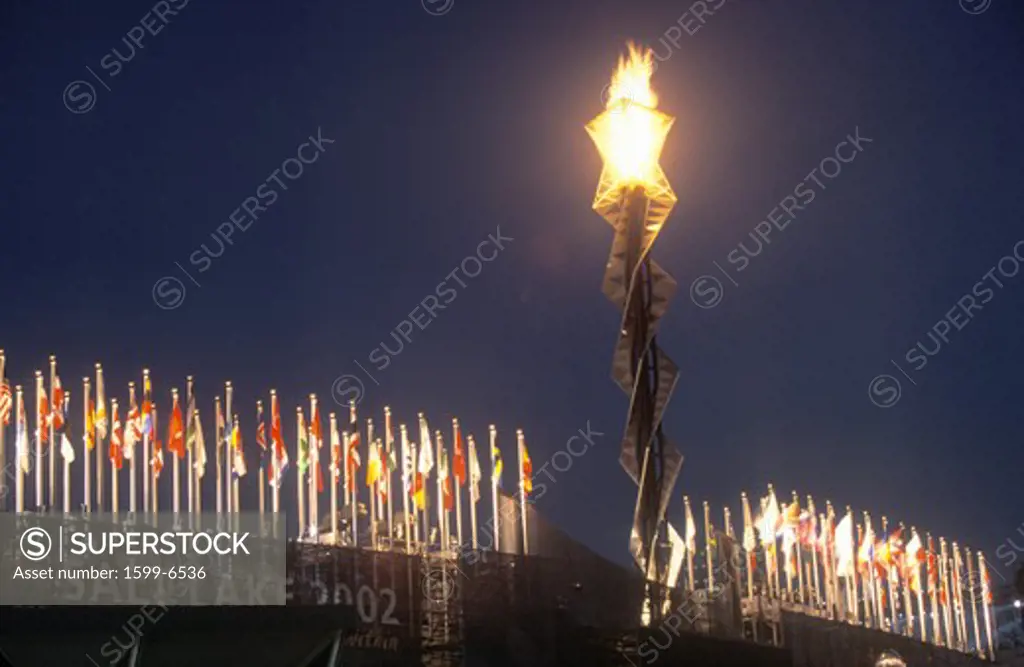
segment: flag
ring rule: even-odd
[[[356,488],[356,478],[358,469],[361,465],[361,457],[359,451],[360,436],[357,430],[349,439],[348,449],[346,463],[348,473],[347,478],[348,486],[347,490],[351,491]],[[358,427],[358,423],[354,424]]]
[[[858,563],[865,569],[874,561],[875,538],[869,517],[865,518],[865,527],[858,553]]]
[[[119,471],[123,466],[123,433],[117,405],[112,405],[112,428],[108,453],[109,459]]]
[[[71,441],[70,424],[67,420],[63,419],[61,421],[61,426],[59,431],[61,436],[61,453],[66,463],[72,463],[75,459],[75,452]]]
[[[215,426],[215,458],[218,470],[220,470],[222,463],[221,446],[225,439],[226,426],[223,414],[220,409],[219,400],[216,405]]]
[[[807,547],[813,547],[816,541],[816,517],[808,510],[806,509],[801,511],[798,523],[797,536],[800,544]]]
[[[310,440],[309,444],[310,458],[309,464],[315,466],[316,480],[316,489],[318,493],[323,493],[323,480],[322,469],[319,462],[319,452],[323,442],[319,410],[319,403],[314,404],[310,427]]]
[[[454,499],[451,481],[451,477],[449,473],[447,450],[442,446],[438,466],[438,475],[442,482],[442,498],[443,506],[446,511],[452,511],[454,508]]]
[[[384,462],[385,468],[389,474],[394,472],[397,468],[397,461],[394,446],[394,438],[390,418],[386,418],[385,423],[386,432],[385,435],[385,458]]]
[[[774,491],[772,490],[769,495],[758,527],[760,534],[761,541],[764,546],[774,546],[778,529],[782,521],[782,517]]]
[[[369,449],[369,455],[366,476],[366,486],[372,489],[375,484],[380,480],[382,473],[382,463],[380,455],[378,443],[371,443]]]
[[[279,403],[275,400],[272,408],[271,423],[271,437],[277,462],[277,478],[273,481],[279,488],[284,474],[289,464],[289,461],[286,448],[282,434],[279,407]]]
[[[27,430],[27,419],[25,411],[24,401],[21,401],[17,423],[16,440],[16,451],[22,472],[26,473],[30,472],[29,445],[29,440]]]
[[[194,417],[194,440],[193,455],[194,457],[193,466],[196,471],[196,475],[200,480],[204,476],[207,459],[207,455],[204,436],[199,413],[195,410]]]
[[[174,454],[179,460],[184,457],[185,453],[182,415],[177,394],[174,394],[172,412],[168,428],[167,444],[168,450]]]
[[[697,532],[695,522],[688,501],[685,506],[685,515],[684,538],[686,549],[692,554],[696,552],[696,536]]]
[[[195,417],[196,413],[195,402],[195,397],[194,393],[189,396],[189,400],[185,416],[185,446],[187,450],[192,456],[194,466],[196,454],[196,426]]]
[[[300,412],[298,418],[298,430],[299,434],[298,453],[298,466],[300,474],[304,474],[309,466],[309,444],[307,432],[307,428],[305,424],[304,415]]]
[[[64,393],[59,375],[55,374],[51,391],[51,412],[50,419],[54,429],[57,432],[62,432],[64,424]]]
[[[148,375],[144,377],[143,390],[143,399],[141,413],[142,420],[141,431],[141,435],[152,439],[155,433],[155,420],[153,414],[154,409],[151,398],[151,382]]]
[[[164,464],[163,447],[162,443],[158,438],[154,438],[153,451],[151,462],[156,477],[158,479]],[[151,434],[155,435],[157,431],[157,412],[155,406],[151,406],[150,410],[149,431]]]
[[[521,446],[521,453],[522,459],[521,468],[521,485],[525,495],[532,493],[532,462],[529,456],[525,441],[526,440],[522,440]]]
[[[403,487],[408,495],[412,496],[413,486],[413,472],[416,466],[415,444],[407,442],[407,438],[403,440],[404,447],[403,451],[402,472],[402,479]]]
[[[463,443],[460,430],[456,429],[454,445],[454,475],[459,487],[465,486],[466,480],[466,469],[465,460],[463,452]]]
[[[257,406],[257,423],[256,442],[259,447],[260,461],[260,467],[263,467],[268,453],[268,448],[266,439],[264,413],[261,401]]]
[[[471,437],[469,447],[469,475],[471,500],[475,503],[480,500],[480,491],[479,486],[482,476],[475,445],[475,440],[474,442]]]
[[[96,434],[99,440],[106,438],[108,433],[108,424],[107,419],[104,382],[102,373],[97,373],[95,420]]]
[[[331,449],[331,457],[330,468],[333,485],[342,473],[342,465],[343,455],[341,442],[337,426],[336,421],[332,420],[330,431]]]
[[[426,502],[427,498],[425,484],[425,475],[417,471],[413,473],[413,478],[411,494],[415,504],[418,509],[423,510],[426,508]],[[413,458],[415,459],[416,444],[411,442],[411,448],[414,453]]]
[[[49,421],[49,410],[47,396],[43,393],[39,398],[37,405],[37,426],[36,435],[39,441],[43,444],[47,444],[49,439],[47,426]]]
[[[495,486],[499,489],[503,489],[502,481],[503,463],[501,453],[496,444],[492,446],[492,455],[493,463],[491,481],[492,486]]]
[[[915,593],[921,592],[921,577],[920,566],[925,560],[925,556],[921,541],[915,531],[906,546],[905,571],[904,577],[908,582],[910,589]]]
[[[852,515],[848,512],[836,527],[835,534],[835,541],[836,557],[838,562],[836,575],[842,577],[846,578],[852,576],[854,572],[854,540]]]
[[[425,418],[421,414],[420,419],[420,448],[419,455],[418,472],[423,475],[429,477],[429,473],[434,469],[433,446],[430,439],[429,427]]]
[[[0,425],[5,426],[10,424],[10,418],[13,402],[11,389],[7,380],[0,377]]]
[[[85,450],[87,453],[92,451],[95,446],[95,416],[94,418],[95,407],[92,399],[90,399],[88,409],[87,407],[85,418],[85,425],[83,437],[85,444]]]
[[[137,405],[134,398],[134,392],[132,392],[131,403],[128,411],[124,428],[124,458],[128,459],[132,459],[134,454],[134,446],[141,438],[141,416]],[[97,434],[100,432],[97,427]]]
[[[242,437],[237,418],[233,422],[233,428],[231,436],[231,441],[233,456],[233,476],[236,478],[244,477],[247,473],[244,457]]]

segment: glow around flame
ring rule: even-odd
[[[656,182],[659,171],[658,161],[666,138],[674,119],[656,110],[657,98],[649,83],[653,72],[653,52],[630,44],[628,58],[622,56],[612,78],[605,111],[586,127],[604,159],[606,173],[616,185],[648,185]]]

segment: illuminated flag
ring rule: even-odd
[[[378,443],[371,443],[369,447],[369,453],[366,477],[366,486],[372,489],[375,484],[380,480],[382,473],[382,465]]]
[[[271,437],[277,462],[277,479],[273,481],[279,488],[284,474],[289,464],[289,460],[282,434],[279,407],[278,403],[275,399],[272,409],[271,422]]]
[[[94,415],[95,409],[94,404],[92,399],[90,399],[88,408],[85,417],[85,427],[83,437],[85,444],[85,448],[86,452],[91,452],[95,446],[95,420]]]
[[[921,584],[921,576],[920,565],[926,561],[924,550],[918,534],[914,530],[911,540],[907,543],[906,550],[905,566],[906,570],[905,577],[909,584],[911,591],[918,593],[922,591]]]
[[[262,403],[260,402],[257,406],[257,423],[256,442],[260,449],[260,457],[261,465],[265,460],[268,450],[265,431],[265,423]]]
[[[179,460],[184,457],[185,453],[182,412],[180,407],[177,394],[175,394],[173,400],[172,413],[168,428],[167,444],[168,450],[176,456]]]
[[[102,372],[97,372],[95,420],[95,428],[97,437],[101,440],[107,437],[108,431],[104,381]],[[133,402],[132,408],[135,407]]]
[[[156,478],[158,478],[163,468],[164,463],[163,448],[163,444],[158,438],[154,438],[153,451],[151,462],[154,472]],[[149,428],[149,433],[156,434],[157,424],[157,412],[156,407],[151,405],[150,411]]]
[[[233,469],[233,476],[237,478],[245,476],[247,472],[243,451],[243,446],[242,437],[237,418],[233,422],[233,429],[231,437],[234,464]]]
[[[222,463],[221,447],[222,443],[226,441],[226,426],[223,414],[218,403],[216,407],[215,424],[215,456],[217,468],[220,471]]]
[[[59,431],[61,438],[61,453],[66,463],[72,463],[75,459],[75,452],[71,441],[70,424],[66,419],[61,418],[61,425]]]
[[[522,459],[520,475],[520,481],[523,491],[527,496],[531,493],[533,488],[532,481],[532,462],[529,456],[525,441],[524,439],[520,445]]]
[[[194,436],[193,455],[194,457],[193,466],[196,471],[196,475],[200,480],[204,476],[207,459],[207,455],[204,436],[199,413],[195,410],[194,417]]]
[[[493,463],[491,484],[499,489],[503,489],[502,480],[503,466],[503,462],[500,450],[495,443],[492,447],[492,455]]]
[[[340,436],[337,427],[336,421],[332,420],[330,431],[331,449],[331,457],[330,468],[333,485],[336,481],[342,473],[342,469],[343,454]]]
[[[361,457],[358,449],[360,441],[359,434],[357,430],[349,439],[346,464],[348,473],[347,478],[348,485],[346,490],[351,491],[356,488],[356,480],[358,468],[361,466]]]
[[[133,458],[135,444],[142,438],[141,425],[141,415],[134,397],[134,391],[132,391],[131,402],[127,415],[124,430],[124,456],[127,460]]]
[[[685,516],[684,537],[686,548],[692,554],[696,554],[696,536],[697,532],[695,523],[689,503],[687,501],[685,508]]]
[[[195,417],[196,413],[195,398],[195,393],[190,393],[189,400],[185,413],[185,446],[187,450],[192,456],[194,465],[196,454],[195,446],[196,442],[196,428]]]
[[[109,453],[108,451],[109,459],[119,471],[123,465],[123,432],[117,405],[112,405],[112,430],[110,436]]]
[[[782,517],[774,490],[771,490],[769,495],[765,507],[758,529],[759,529],[761,541],[764,546],[774,546],[778,529],[782,521]]]
[[[298,445],[298,466],[300,474],[304,474],[309,466],[309,445],[307,431],[303,414],[299,412],[298,421],[299,442]]]
[[[847,578],[854,575],[854,540],[852,516],[848,511],[836,527],[835,534],[835,542],[836,556],[838,563],[836,576]]]
[[[155,434],[155,419],[153,414],[154,410],[151,398],[151,382],[147,374],[144,378],[143,394],[142,413],[142,425],[141,430],[143,437],[147,436],[152,439]]]
[[[12,411],[13,400],[10,385],[6,379],[0,378],[0,425],[6,426],[10,424],[10,418]]]
[[[451,478],[449,474],[448,463],[448,458],[446,449],[442,447],[438,467],[438,475],[441,479],[442,483],[442,492],[443,506],[446,511],[450,511],[454,509],[454,498],[452,489]]]
[[[22,471],[26,473],[30,472],[29,447],[29,440],[27,432],[27,419],[25,411],[24,401],[22,401],[19,410],[16,427],[16,452]]]
[[[425,418],[421,414],[420,419],[420,447],[418,467],[418,472],[428,478],[430,473],[434,467],[433,445],[430,439],[429,427]]]
[[[37,405],[37,426],[36,435],[39,441],[43,444],[47,444],[49,439],[47,427],[49,420],[49,410],[47,396],[43,393],[39,398]]]
[[[454,447],[454,475],[457,482],[460,487],[465,486],[466,480],[466,469],[465,460],[463,452],[463,443],[460,429],[456,428]]]
[[[482,474],[477,455],[475,443],[471,436],[469,444],[469,476],[471,500],[475,503],[481,499],[479,485],[482,478]]]
[[[319,404],[315,403],[310,423],[309,464],[315,467],[316,479],[316,489],[318,493],[323,493],[323,480],[322,469],[319,462],[319,454],[323,441],[319,410]]]
[[[393,473],[397,468],[397,460],[394,448],[394,437],[390,418],[387,418],[385,422],[386,431],[385,436],[385,453],[384,464],[388,473]]]
[[[858,552],[858,561],[863,568],[867,568],[874,560],[875,537],[871,524],[870,517],[865,517],[865,528],[861,543]]]
[[[51,398],[51,412],[50,419],[56,432],[62,432],[64,425],[64,393],[59,375],[54,374]]]

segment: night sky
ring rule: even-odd
[[[609,378],[619,314],[600,291],[612,230],[590,207],[602,163],[583,126],[603,109],[602,90],[629,38],[654,47],[659,108],[677,118],[661,161],[680,199],[652,253],[680,284],[658,339],[682,371],[664,428],[687,457],[670,513],[681,528],[683,495],[730,507],[739,528],[739,492],[760,496],[772,481],[785,501],[793,490],[983,548],[998,572],[995,550],[1024,523],[1021,417],[1024,305],[1024,92],[1024,8],[1011,0],[918,0],[894,3],[708,1],[700,19],[687,2],[583,0],[500,2],[409,0],[192,2],[150,2],[7,1],[0,9],[4,196],[0,197],[0,345],[8,354],[8,377],[26,386],[54,353],[80,429],[81,379],[98,360],[105,365],[108,395],[127,400],[127,383],[150,367],[165,429],[171,389],[193,373],[210,447],[213,397],[232,379],[248,445],[254,442],[255,401],[277,388],[294,463],[294,411],[312,391],[324,398],[364,387],[360,413],[381,422],[384,404],[413,429],[418,410],[448,434],[453,414],[483,443],[488,422],[497,423],[508,471],[514,470],[514,428],[524,428],[536,472],[586,424],[603,435],[549,486],[537,508],[596,551],[624,564],[636,488],[616,462],[628,401]],[[413,332],[382,371],[382,341],[394,351],[399,326]],[[447,288],[455,290],[433,314],[410,311]],[[793,196],[804,205],[789,220],[779,205]],[[249,197],[265,208],[253,222],[242,207]],[[238,223],[224,250],[211,236]],[[500,231],[503,251],[481,243]],[[294,499],[294,465],[282,496]],[[127,44],[150,26],[133,54]],[[243,502],[256,502],[252,479]]]

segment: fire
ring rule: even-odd
[[[612,77],[605,111],[587,126],[587,130],[601,153],[607,174],[616,186],[647,185],[655,183],[660,172],[658,161],[666,138],[674,119],[656,110],[657,98],[649,83],[654,70],[653,52],[630,43],[628,57],[620,57],[618,67]]]

